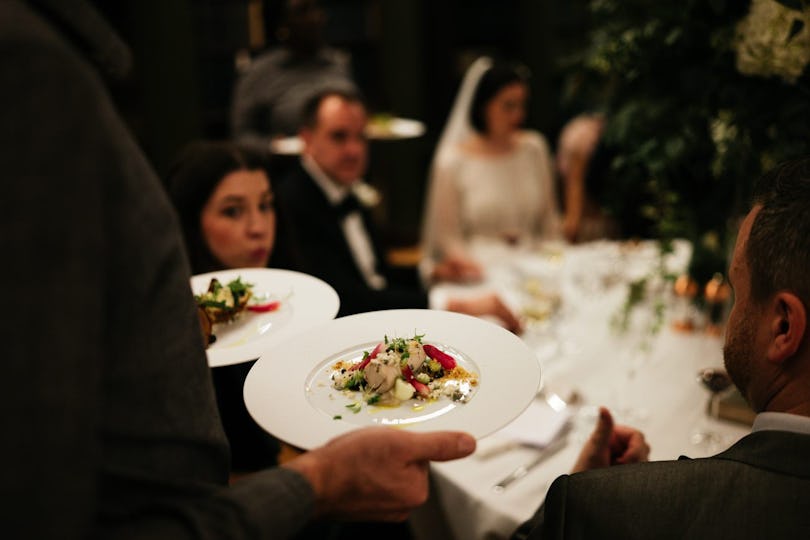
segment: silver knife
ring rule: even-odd
[[[563,448],[567,443],[567,437],[560,437],[541,450],[540,454],[536,456],[533,460],[518,467],[491,488],[496,492],[503,492],[509,485],[525,476],[534,468],[547,458]]]

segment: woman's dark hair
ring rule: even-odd
[[[264,155],[228,141],[197,141],[189,144],[180,152],[168,170],[166,177],[167,191],[179,217],[192,272],[196,274],[223,269],[222,265],[211,253],[202,235],[200,219],[202,209],[221,180],[230,173],[240,170],[268,170],[268,157]]]
[[[490,100],[503,88],[514,83],[522,83],[528,85],[529,76],[527,68],[515,64],[495,63],[481,78],[475,90],[470,108],[470,121],[473,128],[480,134],[486,134],[488,130],[485,115],[485,109]]]

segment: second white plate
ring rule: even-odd
[[[239,277],[245,282],[253,284],[254,295],[282,302],[277,310],[265,313],[244,312],[234,323],[215,324],[213,329],[217,339],[207,350],[209,367],[216,367],[246,362],[257,358],[266,349],[306,329],[334,318],[339,308],[339,297],[333,288],[321,280],[307,274],[281,269],[253,268],[243,268],[220,271],[197,275],[191,278],[191,286],[194,293],[199,294],[207,290],[211,278],[216,278],[223,284]]]

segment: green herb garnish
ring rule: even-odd
[[[360,402],[356,402],[346,405],[346,407],[354,413],[356,414],[360,412],[362,406]]]
[[[406,353],[408,348],[407,341],[403,338],[396,338],[391,341],[386,350],[393,351],[397,352],[401,354]]]
[[[356,370],[345,383],[344,388],[350,390],[358,390],[362,385],[365,381],[364,375],[361,370]]]

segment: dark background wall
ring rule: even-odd
[[[328,15],[327,42],[350,53],[355,78],[366,95],[373,112],[386,112],[423,121],[427,127],[426,136],[413,140],[373,142],[369,181],[381,189],[385,199],[380,215],[391,242],[405,246],[417,242],[428,164],[467,63],[480,54],[494,54],[525,63],[532,71],[532,97],[527,125],[544,133],[552,144],[563,121],[575,111],[565,109],[560,100],[565,59],[586,43],[587,0],[320,0]],[[133,80],[113,91],[140,142],[160,173],[181,146],[194,138],[228,138],[228,114],[238,55],[253,54],[277,44],[273,31],[280,16],[280,0],[96,0],[98,5],[132,47],[136,67]]]

